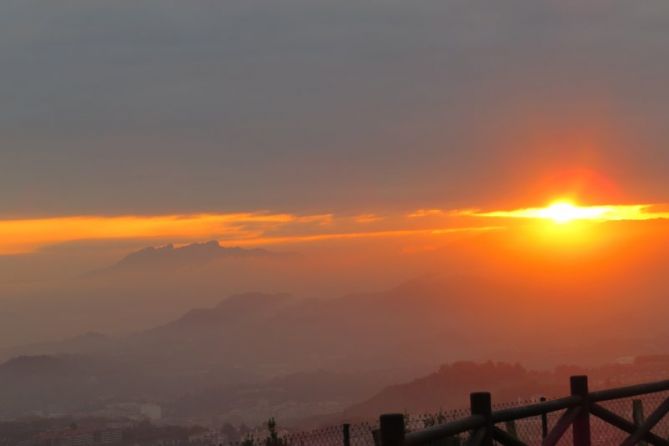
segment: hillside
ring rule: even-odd
[[[296,406],[290,409],[296,418],[322,411],[333,413],[368,397],[390,383],[421,375],[445,362],[499,358],[512,362],[523,357],[525,366],[534,362],[548,365],[575,362],[592,365],[609,362],[620,356],[661,352],[662,343],[652,338],[623,343],[618,335],[605,330],[606,319],[588,328],[610,342],[576,343],[580,333],[560,333],[560,296],[546,294],[538,301],[526,290],[467,277],[429,278],[415,280],[383,292],[351,295],[333,299],[297,299],[285,294],[246,293],[232,296],[209,308],[194,309],[168,323],[121,337],[86,336],[61,343],[42,344],[21,354],[56,355],[64,369],[72,368],[72,381],[61,381],[44,372],[40,383],[82,395],[74,404],[103,406],[110,401],[137,399],[162,402],[168,406],[177,400],[185,403],[174,405],[174,413],[183,416],[202,412],[202,408],[213,404],[208,395],[219,395],[221,411],[232,410],[232,402],[252,408],[264,401],[271,405],[258,413],[263,415],[292,401]],[[411,387],[394,389],[405,397],[384,394],[351,414],[364,414],[383,407],[395,407],[393,401],[400,400],[405,408],[437,407],[449,399],[459,403],[467,394],[461,393],[499,373],[510,376],[505,388],[495,387],[503,395],[530,394],[538,390],[528,384],[534,375],[516,366],[458,378],[463,381],[447,379],[449,385],[432,387],[431,383],[460,372],[446,368],[434,377],[425,378],[423,387],[443,389],[427,396],[437,398],[433,405]],[[12,389],[12,397],[0,400],[0,410],[17,415],[31,413],[50,407],[62,409],[58,395],[26,393],[20,405],[14,405],[27,383],[12,375],[0,375],[0,387]],[[277,379],[323,370],[324,374],[309,375],[327,387],[338,387],[333,382],[341,381],[343,398],[320,392],[317,401],[300,399],[308,382],[285,386],[277,393]],[[94,364],[106,364],[105,373],[81,374],[78,362],[69,359],[72,353]],[[88,386],[78,386],[80,382],[94,382],[106,390],[103,395]],[[509,331],[508,320],[498,316],[504,313],[518,315]],[[588,313],[572,318],[573,324],[587,323]],[[247,389],[251,397],[243,399],[238,389]],[[522,317],[552,313],[552,318]],[[614,312],[614,308],[598,309],[599,313]],[[357,380],[367,383],[361,391]]]
[[[669,355],[638,356],[632,362],[607,364],[587,368],[567,365],[561,365],[549,370],[531,370],[520,365],[503,362],[469,362],[463,361],[441,366],[437,371],[416,379],[387,387],[372,397],[345,410],[338,418],[352,420],[374,418],[385,412],[394,412],[420,414],[425,413],[434,413],[441,410],[460,409],[469,407],[469,393],[480,391],[491,392],[496,403],[510,403],[526,400],[536,400],[542,396],[550,398],[564,396],[569,393],[569,377],[573,375],[585,374],[589,376],[591,390],[601,389],[666,379],[666,371],[669,366]]]

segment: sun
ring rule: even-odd
[[[646,204],[580,205],[569,199],[558,199],[543,207],[536,207],[511,210],[503,210],[484,212],[474,212],[469,214],[481,217],[498,218],[509,218],[542,220],[561,225],[578,221],[602,222],[617,221],[638,221],[664,219],[669,220],[669,212],[654,209],[658,205]]]
[[[606,209],[599,207],[582,207],[574,204],[568,201],[558,201],[553,203],[545,208],[537,210],[537,217],[551,220],[558,224],[565,224],[577,220],[595,220],[601,217],[606,211]]]
[[[559,224],[564,224],[570,222],[579,218],[580,211],[578,207],[568,202],[557,202],[545,208],[543,214],[544,218],[550,219]]]

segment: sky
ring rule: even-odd
[[[79,215],[158,214],[270,210],[274,212],[373,212],[390,208],[465,207],[504,203],[551,176],[573,169],[591,169],[619,184],[628,196],[644,202],[660,202],[667,182],[663,167],[667,161],[665,116],[667,63],[666,35],[669,7],[662,0],[633,4],[623,1],[418,1],[195,1],[42,2],[10,0],[0,5],[0,55],[4,66],[0,88],[0,127],[4,143],[0,158],[0,214],[9,217]]]
[[[411,0],[166,0],[64,1],[4,0],[0,10],[0,348],[73,336],[89,331],[126,333],[165,323],[194,308],[213,306],[229,295],[248,291],[285,292],[301,297],[324,298],[385,290],[426,275],[464,276],[524,290],[523,296],[611,296],[611,303],[649,302],[629,309],[644,321],[666,302],[665,258],[669,252],[669,128],[667,121],[669,62],[669,4],[664,0],[633,2],[622,0]],[[289,255],[249,262],[232,259],[174,269],[139,268],[131,272],[110,268],[130,253],[150,246],[183,245],[211,241]]]
[[[665,2],[587,1],[361,1],[195,1],[159,0],[102,2],[9,0],[0,4],[0,135],[0,256],[13,258],[83,241],[112,252],[167,242],[186,243],[216,239],[234,245],[264,245],[341,238],[380,237],[414,234],[496,230],[501,224],[482,214],[509,217],[518,210],[536,208],[566,196],[591,205],[662,205],[667,202],[667,101],[669,5]],[[427,220],[410,216],[425,211],[445,218]]]
[[[287,330],[280,352],[306,352],[301,345],[330,345],[335,337],[354,350],[370,343],[340,335],[359,321],[371,343],[378,328],[417,340],[414,355],[432,363],[462,359],[503,359],[543,367],[667,351],[669,227],[669,1],[662,0],[0,0],[0,361],[29,352],[63,352],[61,340],[85,341],[98,332],[130,346],[134,337],[187,315],[200,322],[199,309],[216,308],[232,296],[249,293],[286,294],[303,303],[295,313],[271,310]],[[271,323],[238,345],[263,377],[280,367],[262,357]],[[404,368],[407,349],[399,348],[394,356]],[[439,336],[432,336],[423,314],[435,322]],[[323,352],[328,364],[340,358],[335,350]],[[175,337],[174,351],[193,357]],[[294,365],[319,363],[310,353]],[[487,325],[480,338],[467,335]],[[384,347],[369,358],[387,355]]]

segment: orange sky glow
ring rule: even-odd
[[[72,216],[41,218],[0,220],[0,254],[7,255],[36,252],[48,246],[80,241],[99,240],[156,240],[171,239],[177,242],[188,242],[214,239],[228,245],[249,246],[311,242],[326,240],[380,237],[435,236],[461,232],[488,231],[509,227],[512,220],[546,220],[551,224],[561,225],[580,220],[593,222],[658,220],[669,218],[668,206],[655,204],[579,205],[569,200],[558,200],[546,206],[503,210],[458,210],[422,209],[400,216],[382,216],[374,214],[361,214],[351,217],[340,217],[329,214],[302,215],[265,212],[139,216]],[[496,219],[495,224],[489,225],[491,219]]]
[[[576,220],[609,221],[637,221],[663,219],[669,218],[669,212],[654,209],[657,205],[640,204],[624,205],[606,205],[584,206],[578,205],[566,200],[560,200],[545,207],[495,211],[468,211],[463,214],[481,217],[539,219],[553,220],[558,223],[565,223]]]

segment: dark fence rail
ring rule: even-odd
[[[490,392],[471,393],[470,404],[470,415],[461,419],[417,431],[407,432],[405,416],[401,414],[388,414],[380,416],[380,430],[373,435],[378,446],[425,446],[447,445],[490,446],[497,444],[507,446],[526,446],[530,444],[517,436],[515,423],[530,418],[539,417],[541,421],[541,432],[540,445],[547,446],[569,443],[566,433],[571,430],[571,443],[575,446],[590,446],[596,444],[629,446],[640,445],[669,446],[669,440],[651,431],[669,412],[669,396],[663,398],[648,417],[643,417],[641,399],[633,402],[632,421],[606,407],[602,403],[669,391],[669,380],[594,392],[589,392],[587,376],[574,376],[570,378],[571,395],[567,397],[518,407],[493,411]],[[609,433],[605,435],[600,432],[593,435],[590,422],[593,417],[616,429],[624,435],[620,440]],[[549,430],[548,418],[560,414]],[[505,423],[505,429],[498,427],[500,423]]]
[[[587,377],[571,377],[571,395],[561,398],[547,400],[543,397],[539,400],[493,405],[489,393],[476,393],[471,395],[470,409],[442,411],[437,413],[404,415],[386,414],[376,421],[326,427],[310,431],[283,433],[273,440],[265,432],[256,431],[254,436],[239,442],[224,443],[230,446],[384,446],[392,445],[415,446],[427,445],[432,446],[504,445],[531,446],[546,445],[605,446],[638,444],[643,446],[656,445],[669,446],[669,380],[592,392],[588,390]],[[644,409],[649,411],[648,417],[644,415]]]

